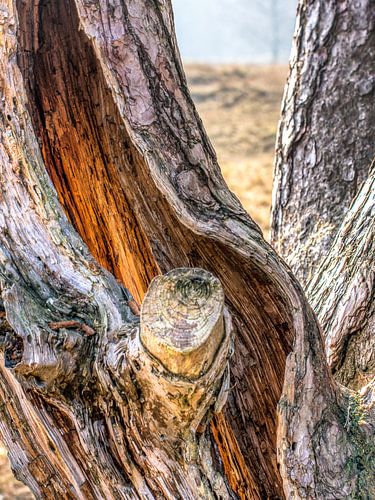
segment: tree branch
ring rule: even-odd
[[[375,170],[373,165],[368,179],[363,185],[352,204],[337,234],[330,251],[310,283],[307,294],[323,328],[328,361],[337,380],[344,385],[358,390],[373,379],[375,366],[374,323],[374,290],[375,268],[374,264],[375,246]]]

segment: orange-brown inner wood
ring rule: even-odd
[[[152,278],[157,274],[178,266],[199,266],[210,270],[222,281],[237,331],[235,355],[232,365],[233,396],[225,409],[225,416],[215,417],[211,426],[230,486],[242,498],[266,498],[270,491],[275,499],[283,496],[281,483],[276,464],[276,407],[281,391],[286,356],[290,349],[290,333],[285,322],[286,312],[280,309],[280,300],[276,300],[270,285],[263,275],[252,268],[250,261],[239,257],[225,247],[182,226],[152,180],[145,160],[132,144],[89,42],[78,28],[78,20],[72,2],[42,2],[37,9],[30,3],[20,9],[20,64],[29,87],[30,108],[36,130],[39,134],[43,155],[47,168],[68,216],[96,259],[119,279],[140,302]],[[264,342],[265,334],[270,337],[269,343]],[[248,463],[255,464],[248,470]]]
[[[132,210],[132,182],[120,182],[118,173],[123,164],[133,169],[136,177],[137,153],[132,146],[109,91],[104,83],[102,74],[87,40],[77,29],[77,22],[70,2],[41,2],[39,10],[38,32],[30,39],[35,14],[30,9],[28,20],[23,6],[20,12],[25,14],[27,31],[22,34],[32,46],[32,52],[23,52],[23,58],[32,58],[28,65],[23,61],[24,67],[33,68],[27,78],[35,105],[33,116],[38,125],[43,155],[47,169],[59,195],[60,201],[73,224],[88,246],[94,257],[126,286],[137,301],[141,301],[150,281],[159,271],[141,224]]]

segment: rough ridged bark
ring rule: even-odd
[[[223,181],[214,154],[190,99],[176,47],[170,3],[145,1],[89,2],[83,0],[28,2],[6,0],[1,15],[0,61],[1,87],[1,132],[0,263],[5,311],[12,330],[5,325],[4,360],[0,385],[4,401],[1,431],[17,473],[39,497],[78,498],[219,498],[280,498],[284,496],[336,498],[341,484],[349,496],[369,492],[372,453],[367,438],[371,392],[357,396],[338,388],[328,369],[318,323],[292,273],[266,242]],[[112,272],[141,300],[153,275],[178,267],[198,267],[212,272],[182,269],[154,281],[140,311],[129,292],[95,262],[63,214],[46,170],[72,223],[100,263]],[[282,391],[286,359],[291,349],[279,412],[278,450],[281,475],[276,460],[277,405]],[[233,354],[228,378],[229,337],[233,334]],[[160,321],[155,322],[154,305],[159,301]],[[320,441],[328,440],[327,454]],[[183,362],[176,364],[171,352]]]
[[[286,498],[371,498],[375,495],[373,466],[375,458],[374,438],[373,345],[373,280],[374,276],[373,223],[374,200],[373,173],[364,185],[373,155],[374,123],[372,72],[375,47],[372,2],[300,2],[289,79],[285,92],[277,144],[272,219],[273,228],[272,241],[304,285],[308,283],[308,295],[322,325],[330,365],[336,379],[358,392],[353,392],[335,384],[326,366],[323,345],[298,331],[293,351],[287,362],[283,393],[279,405],[278,456]],[[357,197],[349,211],[349,206],[357,192]]]
[[[372,386],[361,392],[355,393],[335,384],[327,367],[324,353],[323,342],[303,332],[298,332],[293,353],[288,357],[283,393],[279,405],[278,446],[278,457],[286,498],[321,499],[333,500],[338,498],[363,499],[372,498],[375,493],[374,463],[375,459],[374,392]]]
[[[11,134],[25,163],[36,162],[42,170],[37,144],[25,109],[26,103],[19,66],[30,83],[28,107],[44,154],[44,159],[69,215],[82,235],[95,234],[87,240],[96,257],[123,278],[131,290],[141,296],[145,289],[145,278],[137,276],[137,269],[143,270],[145,255],[152,255],[153,264],[146,280],[159,268],[164,272],[173,267],[198,266],[213,271],[223,284],[228,307],[232,315],[235,339],[229,396],[224,418],[215,418],[212,432],[232,487],[243,497],[283,496],[276,461],[276,407],[281,391],[285,360],[295,330],[304,328],[301,322],[299,290],[282,263],[263,240],[259,231],[224,184],[213,153],[190,99],[174,43],[170,5],[156,6],[139,2],[119,3],[114,10],[107,11],[105,6],[77,2],[81,31],[74,5],[57,2],[33,4],[18,3],[21,27],[18,31],[12,3],[8,1],[4,27],[7,36],[2,55],[4,81],[3,124]],[[126,213],[127,222],[117,228],[132,245],[123,241],[117,245],[130,246],[133,263],[132,279],[126,272],[127,261],[100,251],[112,243],[113,229],[92,214],[107,213]],[[97,195],[90,187],[92,177],[101,176],[107,196]],[[53,426],[75,428],[74,418],[69,412],[67,421],[57,413]],[[25,166],[22,171],[9,172],[9,183],[19,176],[22,182],[33,183]],[[19,128],[19,115],[24,120],[32,145],[26,146]],[[63,44],[54,44],[54,53],[47,50],[55,36],[63,36]],[[49,57],[54,59],[50,71],[41,72]],[[93,92],[87,92],[82,84],[89,76]],[[67,310],[62,320],[81,320]],[[16,244],[3,235],[8,247],[8,255]],[[100,410],[97,416],[99,422],[106,419],[106,411]],[[89,460],[81,459],[84,478]],[[38,85],[33,87],[31,67],[36,77]],[[150,490],[159,491],[150,477]],[[129,228],[135,228],[136,237],[128,234]],[[100,472],[99,482],[102,488],[105,480]],[[71,65],[64,70],[58,61]],[[90,319],[83,318],[83,323],[92,326]],[[112,442],[104,425],[103,434]],[[41,77],[50,83],[46,90]],[[44,246],[41,240],[30,247]],[[54,96],[55,101],[48,108],[48,102]],[[142,228],[146,241],[136,228]],[[93,484],[92,471],[87,484]],[[101,11],[110,17],[101,19]],[[116,472],[113,479],[121,483]],[[51,128],[56,139],[52,143]],[[61,145],[62,138],[70,144]],[[15,33],[20,41],[18,48]]]
[[[326,358],[322,345],[317,344],[303,334],[298,333],[293,353],[288,359],[283,394],[279,405],[278,454],[287,498],[322,498],[326,499],[347,498],[365,499],[374,497],[375,474],[373,465],[375,460],[374,377],[374,342],[373,338],[374,316],[373,312],[374,252],[374,169],[354,201],[335,239],[330,252],[310,284],[308,294],[322,324],[326,345],[326,353],[335,378],[342,384],[356,390],[356,392],[335,385],[325,364]]]
[[[328,361],[336,379],[345,386],[358,390],[373,380],[375,373],[375,346],[374,342],[375,320],[374,316],[375,242],[375,170],[373,165],[371,173],[359,192],[348,212],[327,256],[309,285],[307,293],[311,303],[323,327]]]
[[[211,344],[212,355],[195,378],[188,373],[170,372],[142,344],[139,334],[139,321],[132,314],[128,303],[131,297],[109,274],[97,265],[62,213],[44,167],[22,98],[8,82],[21,81],[17,65],[2,57],[7,63],[7,80],[4,86],[5,113],[1,115],[3,130],[0,151],[2,170],[2,187],[0,229],[2,296],[8,321],[14,331],[7,331],[4,346],[5,368],[9,370],[0,381],[4,401],[13,398],[3,414],[2,436],[9,449],[13,467],[18,477],[28,484],[37,497],[50,498],[51,492],[59,498],[195,498],[231,497],[230,492],[211,453],[205,426],[215,408],[220,409],[226,399],[227,373],[231,329],[229,317],[222,323],[224,295],[217,279],[202,271],[176,272],[164,280],[170,284],[169,297],[174,299],[174,310],[167,301],[169,325],[173,316],[179,321],[165,334],[172,341],[183,335],[189,321],[194,319],[198,309],[202,324],[187,355],[194,361],[199,346],[214,334]],[[213,300],[220,320],[220,337],[205,318],[212,311]],[[9,103],[15,111],[14,115],[10,115]],[[160,305],[159,314],[166,314]]]
[[[375,129],[374,89],[375,33],[374,29],[375,7],[371,0],[362,0],[358,2],[309,0],[299,4],[290,72],[284,95],[277,145],[274,181],[271,240],[276,249],[286,260],[302,284],[306,285],[327,253],[351,203],[362,182],[367,178],[368,170],[374,155]]]

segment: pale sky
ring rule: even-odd
[[[187,61],[214,62],[242,62],[269,63],[275,60],[283,63],[288,62],[294,26],[297,0],[172,0],[174,10],[177,35],[180,49],[183,59]]]

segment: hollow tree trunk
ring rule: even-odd
[[[16,195],[12,186],[41,182],[43,167],[37,140],[41,146],[44,160],[69,216],[100,262],[116,273],[137,297],[141,298],[151,277],[158,272],[181,266],[199,266],[215,272],[224,285],[228,308],[232,314],[235,340],[229,397],[225,415],[215,417],[210,434],[204,438],[214,453],[214,463],[220,463],[232,488],[243,497],[282,496],[282,486],[276,463],[276,407],[281,391],[285,361],[295,329],[301,328],[302,316],[292,311],[291,304],[300,302],[293,280],[280,261],[263,240],[259,231],[224,184],[211,148],[189,97],[174,41],[170,5],[147,7],[140,2],[119,4],[113,11],[93,4],[62,2],[18,4],[19,30],[16,23],[15,5],[9,1],[4,27],[7,36],[2,59],[6,100],[2,117],[13,142],[9,149],[19,148],[18,156],[27,148],[27,164],[38,165],[38,173],[8,171],[8,204]],[[81,457],[74,483],[70,468],[63,480],[57,474],[56,481],[74,484],[77,492],[83,484],[100,492],[112,474],[95,471],[105,462],[124,470],[123,458],[113,437],[121,419],[115,410],[101,409],[102,403],[94,403],[103,435],[111,444],[108,454],[95,468],[86,457],[87,453],[96,454],[87,444],[71,403],[54,401],[54,412],[45,410],[45,400],[38,393],[38,404],[52,421],[44,432],[66,433],[65,425],[82,441]],[[141,455],[133,450],[140,475],[152,493],[173,497],[177,492],[153,483],[153,474],[143,468]],[[94,320],[70,304],[51,321],[80,321],[92,327]],[[12,261],[18,260],[16,241],[20,240],[19,227],[13,243],[6,227],[3,244]],[[38,243],[26,235],[28,248],[47,247],[47,236],[37,231]],[[117,472],[110,483],[117,493],[123,486]],[[45,190],[40,186],[37,191],[41,196],[33,205],[44,205]],[[24,457],[22,477],[27,480],[29,457]],[[179,484],[176,491],[182,496],[194,494]],[[101,12],[109,13],[110,25],[101,21]],[[51,258],[42,258],[40,266],[50,268]],[[67,285],[47,294],[60,296]],[[126,479],[138,491],[140,486],[134,478]],[[77,461],[74,449],[65,462]],[[19,129],[28,126],[29,134],[25,139]],[[27,101],[22,77],[29,83]],[[59,410],[63,405],[68,416],[62,417]],[[7,310],[13,328],[17,331],[17,326]],[[58,276],[61,269],[53,269],[52,276]],[[82,243],[73,245],[78,254]],[[108,421],[112,410],[115,422]],[[27,278],[30,272],[19,270]],[[48,455],[47,449],[40,456]]]
[[[216,417],[212,428],[227,475],[233,487],[242,495],[283,495],[276,463],[276,407],[281,391],[285,362],[295,327],[287,296],[280,305],[281,289],[291,280],[282,267],[276,274],[276,280],[270,280],[264,266],[272,268],[280,264],[263,241],[259,231],[224,184],[213,153],[190,99],[175,47],[174,36],[169,36],[172,23],[170,6],[167,2],[163,8],[139,2],[120,5],[108,14],[111,20],[102,24],[101,15],[107,7],[77,3],[78,12],[73,2],[53,2],[27,8],[20,3],[19,64],[30,85],[28,90],[33,126],[41,142],[45,163],[71,219],[100,262],[122,279],[135,297],[142,297],[150,278],[158,272],[181,266],[199,266],[212,271],[223,283],[235,330],[235,360],[232,366],[232,386],[225,416]]]
[[[353,429],[352,407],[357,398],[336,384],[326,363],[319,325],[295,277],[263,238],[259,230],[224,184],[214,153],[190,98],[177,50],[170,1],[87,2],[82,0],[29,2],[5,0],[0,15],[1,132],[0,261],[4,307],[9,325],[2,320],[5,365],[1,367],[0,389],[3,401],[0,432],[9,450],[14,471],[39,497],[78,498],[280,498],[293,492],[296,496],[334,498],[341,483],[349,494],[368,491],[370,468],[366,433],[367,413]],[[341,451],[335,458],[333,448],[324,456],[316,435]],[[361,461],[361,466],[344,472],[341,465]],[[323,412],[331,423],[318,433],[311,432],[324,422]],[[366,411],[371,394],[367,392],[360,401]],[[279,429],[277,437],[277,405],[281,395]],[[153,276],[172,271],[154,280],[143,298]],[[321,414],[312,412],[319,401]],[[62,211],[61,203],[78,236]],[[135,299],[143,302],[141,313]],[[103,267],[92,258],[84,243]],[[277,446],[281,473],[276,460]]]

